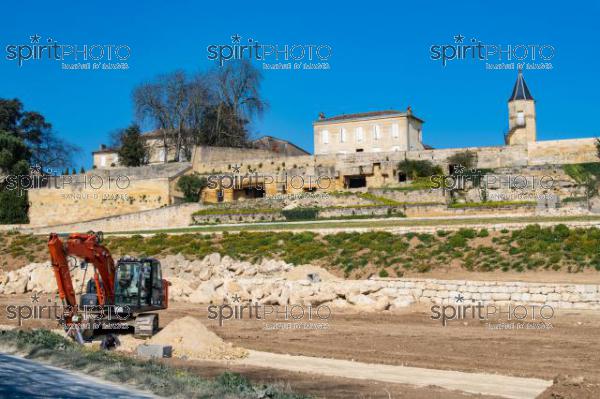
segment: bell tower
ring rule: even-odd
[[[508,101],[509,123],[509,129],[505,136],[505,143],[508,145],[525,145],[536,141],[536,123],[535,102],[528,88],[523,76],[522,69],[519,68],[517,78],[511,96]]]

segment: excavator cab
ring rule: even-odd
[[[115,306],[127,306],[134,311],[145,311],[163,309],[165,308],[165,287],[163,282],[160,262],[155,259],[151,258],[136,259],[132,258],[122,258],[117,262],[115,284]]]

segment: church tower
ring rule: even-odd
[[[536,141],[536,123],[535,102],[528,88],[523,76],[522,69],[519,67],[518,75],[511,96],[508,101],[509,121],[509,129],[505,136],[505,143],[508,145],[525,145]]]

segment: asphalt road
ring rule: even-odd
[[[15,356],[0,353],[0,398],[9,398],[13,399],[26,398],[62,398],[66,399],[105,398],[117,399],[122,398],[130,398],[139,399],[156,398],[156,396],[132,389],[127,389],[120,386],[89,377],[81,373],[76,373]]]

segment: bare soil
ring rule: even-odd
[[[226,321],[223,326],[207,318],[207,306],[184,303],[171,303],[168,310],[160,312],[161,327],[175,319],[190,315],[198,318],[212,331],[225,340],[243,348],[269,352],[351,360],[364,362],[472,372],[479,372],[557,380],[557,384],[548,390],[562,396],[545,396],[558,398],[585,397],[587,391],[600,398],[600,313],[589,311],[558,311],[552,321],[553,328],[545,330],[492,330],[485,323],[471,320],[451,322],[444,328],[439,321],[430,319],[430,309],[422,306],[414,306],[401,313],[355,313],[333,312],[328,330],[266,330],[263,320],[248,320]],[[205,362],[184,362],[199,374],[218,373],[228,368],[265,382],[286,381],[295,389],[330,398],[357,397],[411,397],[462,397],[463,393],[452,393],[436,388],[417,388],[371,381],[346,380],[243,366],[227,366]],[[32,304],[28,295],[16,296],[0,296],[0,324],[15,324],[14,320],[7,320],[6,304]],[[56,328],[56,323],[50,320],[25,321],[24,326]],[[586,383],[565,383],[566,375],[573,382],[583,378]],[[172,358],[173,363],[183,362]],[[45,303],[45,296],[39,303]]]

